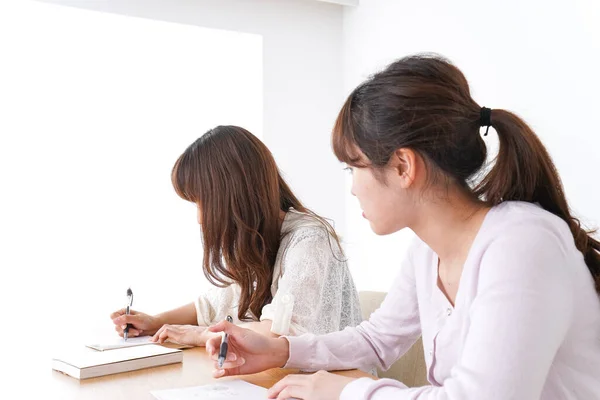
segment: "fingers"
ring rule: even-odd
[[[115,330],[119,335],[119,336],[123,337],[124,335],[124,334],[122,326],[116,325],[115,326]]]
[[[308,395],[309,391],[308,387],[304,386],[287,386],[282,392],[281,391],[277,397],[278,400],[288,399],[295,400],[305,399],[309,399]]]
[[[119,310],[112,313],[111,312],[110,318],[114,320],[116,318],[124,314],[125,314],[125,308],[123,308]]]
[[[111,314],[111,317],[115,325],[115,329],[119,335],[119,336],[124,337],[124,330],[127,324],[131,324],[128,333],[128,337],[136,337],[141,335],[143,331],[139,325],[140,317],[135,315],[125,315],[125,309],[121,309]]]
[[[278,399],[301,398],[305,398],[306,393],[310,377],[303,375],[288,375],[271,387],[267,393],[268,399]]]
[[[136,337],[141,335],[142,331],[134,328],[130,328],[128,332],[128,337]],[[117,325],[115,327],[115,331],[120,335],[118,336],[124,337],[124,330],[125,326],[121,326]]]
[[[168,340],[172,342],[174,342],[181,343],[181,339],[182,335],[181,331],[180,331],[174,327],[169,325],[167,325],[163,332],[159,335],[158,339],[158,343],[163,343]]]
[[[212,374],[213,378],[217,378],[215,379],[222,378],[227,376],[231,376],[240,375],[239,371],[238,370],[228,369],[215,369]]]
[[[205,345],[207,353],[211,356],[216,355],[218,354],[222,338],[221,336],[216,336],[207,340],[206,344]]]
[[[166,324],[162,326],[150,340],[150,341],[161,344],[168,340],[168,341],[183,344],[187,344],[182,341],[185,332],[186,331],[179,326],[175,325],[170,325]]]
[[[157,342],[162,344],[163,343],[170,337],[174,336],[173,328],[172,330],[168,325],[164,325],[162,330],[160,334],[158,335]]]
[[[297,400],[300,399],[306,399],[308,398],[305,394],[307,391],[304,386],[289,386],[284,389],[275,397],[269,397],[269,399],[278,399],[276,400],[293,399]]]
[[[152,336],[151,341],[157,343],[159,342],[161,336],[165,330],[166,330],[168,325],[165,324]]]
[[[116,318],[126,314],[126,309],[124,308],[121,309],[116,311],[112,313],[111,312],[110,318],[114,320]],[[139,312],[130,309],[130,315],[137,315],[138,313]]]
[[[154,334],[150,340],[151,341],[156,343],[157,341],[158,343],[159,338],[162,333],[166,328],[168,325],[165,324]]]
[[[228,355],[225,362],[223,364],[220,368],[217,361],[214,362],[214,366],[215,370],[229,370],[238,368],[242,366],[246,363],[245,359],[241,357],[239,358],[234,354],[233,353],[230,357],[229,353]]]
[[[123,325],[130,324],[138,326],[141,325],[142,320],[140,316],[135,314],[132,314],[128,315],[122,315],[112,320],[115,325]]]
[[[231,351],[228,351],[226,355],[225,362],[234,361],[238,360],[238,355]],[[210,356],[211,360],[215,361],[216,363],[218,360],[218,353]]]
[[[226,321],[222,321],[208,328],[208,331],[211,332],[215,333],[224,332],[228,334],[239,335],[243,333],[246,329],[238,327],[238,326],[233,324]]]
[[[218,366],[218,353],[211,357],[214,362],[214,369],[212,374],[214,378],[219,378],[227,376],[239,375],[241,374],[240,369],[244,364],[245,366],[246,361],[243,357],[239,357],[234,353],[228,351],[225,361],[222,366]]]
[[[129,338],[134,337],[140,336],[141,332],[142,331],[132,328],[131,327],[128,331],[128,336]]]
[[[238,360],[238,358],[237,354],[236,354],[231,351],[227,352],[225,359],[226,362],[234,361]],[[211,360],[215,361],[215,366],[217,361],[218,362],[219,355],[217,354],[215,354],[210,357]]]
[[[164,326],[165,325],[161,326],[159,330],[156,331],[156,332],[150,339],[151,342],[156,342],[158,339],[158,335],[160,335]]]

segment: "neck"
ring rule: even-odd
[[[459,189],[454,188],[439,194],[433,193],[434,201],[426,201],[421,204],[418,214],[424,217],[417,217],[415,221],[410,227],[423,241],[429,245],[442,261],[450,263],[457,260],[461,260],[468,251],[486,215],[490,208],[482,203],[473,199]]]

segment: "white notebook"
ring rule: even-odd
[[[87,344],[86,346],[95,350],[102,351],[112,350],[116,349],[146,345],[154,345],[158,344],[150,341],[151,336],[145,336],[129,338],[126,342],[122,337],[111,337],[109,338],[105,338],[98,340],[93,344]],[[190,348],[194,346],[185,345],[168,341],[161,344],[163,346],[171,348],[182,349]]]
[[[146,345],[134,347],[117,349],[110,351],[96,351],[83,347],[75,350],[67,351],[52,360],[52,368],[78,379],[85,379],[107,375],[131,371],[152,367],[182,362],[183,358],[183,354],[182,350],[167,348],[159,345]]]
[[[237,399],[244,400],[262,400],[266,399],[267,389],[257,386],[241,380],[231,380],[208,385],[182,388],[154,391],[150,392],[157,400],[196,400],[200,399],[223,400],[233,400]]]
[[[122,348],[139,346],[144,345],[156,344],[150,341],[151,336],[147,336],[133,337],[126,340],[123,338],[116,336],[109,339],[100,340],[100,343],[90,344],[86,345],[86,346],[99,351],[112,350]]]

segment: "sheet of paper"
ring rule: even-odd
[[[152,336],[144,336],[128,338],[127,342],[122,338],[115,335],[115,337],[110,339],[107,338],[102,340],[100,343],[92,344],[87,344],[86,346],[99,351],[111,350],[115,349],[131,347],[143,345],[148,345],[153,343],[149,341]]]
[[[223,381],[213,384],[201,386],[155,391],[150,392],[157,400],[198,400],[202,399],[221,400],[266,400],[267,389],[257,386],[241,380],[233,380],[229,381]]]

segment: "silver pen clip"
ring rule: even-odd
[[[128,300],[127,308],[130,308],[132,306],[133,300],[133,293],[131,289],[132,288],[128,288],[127,292],[127,296]]]

